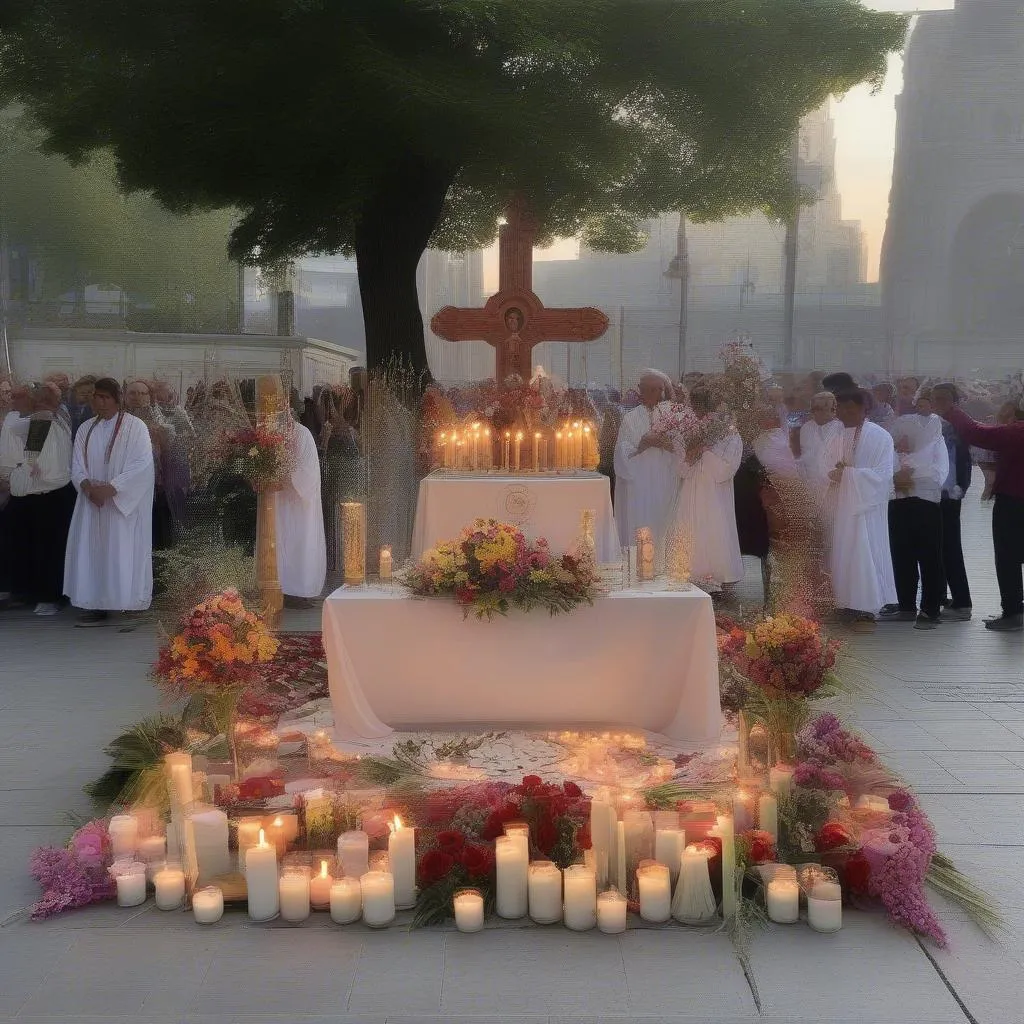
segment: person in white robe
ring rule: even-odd
[[[310,431],[300,423],[285,424],[289,434],[289,459],[288,474],[276,496],[276,547],[279,578],[283,594],[290,606],[310,606],[311,600],[320,596],[324,588],[327,560],[325,531],[321,498],[321,474],[317,445]]]
[[[10,395],[10,408],[0,423],[0,605],[11,607],[21,602],[12,603],[13,589],[20,575],[19,566],[24,547],[22,541],[25,503],[20,499],[11,497],[10,482],[11,473],[23,460],[33,402],[30,389],[24,386],[13,386]]]
[[[896,600],[888,531],[887,508],[892,491],[895,460],[893,440],[887,431],[867,419],[867,395],[862,390],[850,390],[837,396],[838,415],[844,430],[828,440],[823,449],[819,473],[828,483],[824,506],[829,521],[828,560],[836,608],[852,614],[854,624],[870,628],[879,609]]]
[[[92,403],[97,415],[83,424],[76,435],[72,460],[72,481],[78,493],[68,541],[65,568],[65,592],[73,605],[84,610],[76,626],[102,626],[111,621],[111,613],[144,611],[152,600],[152,508],[154,488],[153,446],[146,423],[121,409],[121,386],[109,377],[97,381]]]
[[[687,444],[677,455],[677,472],[681,480],[672,518],[672,531],[690,551],[690,575],[692,579],[719,585],[731,584],[743,579],[744,571],[737,530],[733,481],[743,457],[743,442],[736,430],[730,430],[724,437],[707,447],[694,443]],[[714,399],[706,389],[698,387],[692,391],[691,404],[698,417],[706,417],[713,412]]]
[[[811,418],[801,426],[799,443],[800,455],[799,464],[802,476],[815,495],[820,497],[828,483],[827,476],[821,476],[822,457],[825,447],[830,440],[842,433],[844,425],[837,419],[835,395],[828,391],[815,394],[811,400],[810,409]]]
[[[10,489],[13,496],[25,502],[24,528],[19,539],[22,550],[20,563],[21,579],[16,588],[19,595],[33,605],[36,616],[52,616],[57,614],[64,591],[63,585],[67,538],[76,500],[75,490],[71,484],[72,424],[70,413],[62,406],[61,392],[55,384],[49,383],[34,389],[35,410],[29,420],[29,432],[23,460],[10,474]]]
[[[622,415],[614,455],[615,487],[615,513],[621,545],[628,548],[635,544],[636,531],[640,528],[650,528],[654,540],[656,565],[660,568],[664,563],[664,544],[671,506],[679,485],[674,445],[665,427],[665,419],[672,407],[665,394],[671,392],[671,382],[657,370],[647,370],[639,377],[638,388],[641,404]]]

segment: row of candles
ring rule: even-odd
[[[599,461],[597,433],[592,423],[578,421],[553,431],[533,431],[532,435],[522,430],[497,432],[492,436],[491,428],[475,423],[462,431],[441,432],[437,435],[435,464],[441,468],[457,471],[488,472],[499,468],[502,472],[553,472],[585,469],[595,470]],[[554,454],[548,448],[553,440]]]

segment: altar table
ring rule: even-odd
[[[490,622],[466,619],[456,602],[442,598],[414,598],[398,586],[341,587],[323,603],[323,630],[336,739],[378,738],[394,730],[601,727],[633,727],[696,744],[716,741],[721,728],[715,621],[711,598],[701,591],[628,590],[613,592],[567,614],[552,617],[542,610],[509,613]]]
[[[605,563],[618,562],[622,555],[614,520],[608,478],[598,473],[515,475],[434,472],[420,482],[413,537],[413,557],[417,559],[437,544],[454,539],[477,518],[492,518],[517,526],[532,540],[547,539],[552,553],[564,554],[579,537],[581,512],[586,509],[595,510],[595,537],[597,561]]]

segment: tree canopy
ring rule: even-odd
[[[47,147],[76,160],[99,148],[111,151],[124,188],[148,190],[173,211],[233,207],[242,213],[232,237],[232,253],[254,264],[340,250],[357,255],[370,365],[403,351],[425,366],[419,313],[410,306],[416,263],[427,244],[453,249],[487,245],[511,193],[525,194],[541,226],[541,239],[580,234],[594,247],[627,250],[638,245],[638,220],[678,208],[699,222],[758,209],[782,217],[799,198],[787,156],[800,116],[861,81],[882,79],[887,53],[903,44],[905,18],[866,10],[856,0],[375,0],[9,0],[0,19],[0,87],[24,101],[47,134]]]

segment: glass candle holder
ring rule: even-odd
[[[478,889],[469,888],[456,891],[453,897],[453,907],[456,926],[459,932],[472,933],[482,930],[484,925],[484,901],[482,893]]]
[[[222,890],[216,886],[209,886],[196,891],[192,898],[192,907],[195,920],[199,924],[207,925],[216,923],[222,918],[224,910],[224,900]]]
[[[282,920],[291,923],[300,923],[309,917],[311,908],[310,899],[310,872],[308,868],[293,866],[288,868],[280,875],[279,886],[280,916]]]
[[[178,909],[183,906],[185,891],[185,874],[180,864],[166,861],[153,875],[153,882],[155,893],[155,902],[158,909],[165,911]]]
[[[528,866],[528,893],[529,915],[534,922],[540,924],[554,924],[561,920],[563,907],[562,872],[552,861],[535,861]]]
[[[819,932],[830,933],[839,931],[842,926],[842,890],[838,881],[820,880],[814,883],[807,894],[807,920],[811,928]]]
[[[832,868],[816,863],[807,863],[797,867],[797,874],[800,891],[801,903],[805,907],[809,892],[822,882],[839,883],[838,873]]]
[[[642,862],[636,871],[638,884],[640,916],[643,920],[652,923],[663,923],[669,920],[671,916],[672,890],[669,866],[652,861]]]
[[[131,860],[120,860],[114,862],[108,871],[116,882],[117,904],[121,907],[131,907],[138,906],[145,902],[146,896],[146,866],[142,862]]]
[[[359,586],[365,582],[366,570],[366,513],[365,504],[358,502],[341,502],[344,581],[346,585]]]
[[[599,894],[597,901],[597,915],[598,929],[604,934],[619,934],[626,931],[628,903],[626,899],[618,890],[613,888]]]
[[[362,911],[364,923],[371,928],[385,928],[395,919],[394,878],[389,872],[377,871],[369,871],[360,878],[362,897]]]
[[[334,880],[330,893],[330,914],[332,921],[338,924],[349,924],[359,920],[362,913],[362,896],[359,878],[346,877]]]

